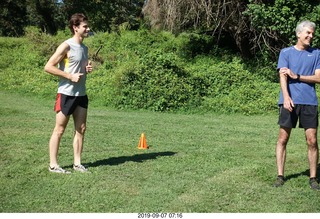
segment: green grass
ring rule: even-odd
[[[284,187],[275,189],[272,185],[276,175],[275,158],[275,146],[278,130],[277,115],[252,116],[207,114],[195,115],[160,113],[141,111],[118,111],[113,109],[90,107],[82,162],[90,168],[91,174],[74,173],[69,175],[61,175],[48,172],[48,143],[54,124],[53,99],[46,100],[32,97],[24,97],[0,91],[0,135],[1,157],[0,212],[106,212],[110,213],[151,212],[204,212],[208,213],[229,212],[269,212],[273,213],[284,212],[320,212],[320,193],[311,190],[308,185],[308,169],[307,154],[303,130],[299,129],[294,130],[288,146],[286,169],[287,182]],[[71,119],[62,141],[59,153],[60,166],[71,169],[73,157],[72,150],[72,121]],[[142,132],[146,133],[147,143],[151,147],[147,150],[139,150],[137,146]]]

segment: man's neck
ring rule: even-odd
[[[293,47],[296,49],[302,51],[302,50],[306,50],[311,46],[307,45],[306,45],[298,43]]]
[[[76,42],[80,44],[83,42],[83,38],[81,36],[75,35],[74,34],[73,38],[75,41]]]

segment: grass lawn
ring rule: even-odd
[[[105,108],[89,107],[88,120],[82,163],[90,169],[91,174],[72,173],[68,175],[48,173],[48,143],[54,124],[53,99],[46,100],[16,95],[0,91],[0,136],[1,155],[0,212],[30,212],[83,212],[96,213],[169,212],[202,213],[218,213],[223,212],[240,213],[320,212],[320,193],[311,190],[308,185],[308,170],[307,151],[302,128],[293,130],[288,149],[286,168],[287,183],[281,188],[273,188],[272,184],[276,176],[275,155],[275,146],[278,132],[277,115],[258,115],[254,116],[209,114],[201,115],[194,115],[159,113],[140,111],[121,111]],[[72,137],[73,131],[72,118],[62,139],[59,154],[60,166],[70,170],[73,160]],[[149,149],[141,151],[137,148],[141,132],[145,133]]]

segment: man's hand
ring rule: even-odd
[[[279,73],[282,74],[283,74],[290,77],[292,79],[298,79],[298,75],[294,73],[288,68],[284,67],[285,68],[280,68]]]
[[[71,81],[76,83],[80,81],[81,77],[83,74],[84,73],[76,73],[74,74],[68,74],[70,75],[69,80],[71,80]]]
[[[284,108],[288,110],[290,112],[292,112],[294,107],[294,104],[291,98],[289,97],[285,98],[284,97],[284,101],[283,104]]]

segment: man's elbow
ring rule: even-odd
[[[44,71],[48,73],[50,73],[50,68],[51,70],[50,65],[46,64],[44,68]]]
[[[281,79],[287,80],[288,75],[287,77],[287,75],[283,73],[279,73],[279,77],[281,81]]]

